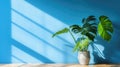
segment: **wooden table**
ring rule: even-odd
[[[0,67],[120,67],[120,65],[114,65],[102,64],[90,65],[86,65],[72,64],[0,64]]]

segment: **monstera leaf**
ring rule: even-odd
[[[77,51],[80,47],[80,41],[78,41],[73,49],[73,52]]]
[[[96,18],[94,16],[91,16],[87,17],[85,20],[85,17],[82,21],[83,25],[82,27],[82,31],[81,34],[86,35],[90,40],[94,41],[94,39],[96,35],[97,31],[97,27]]]
[[[113,28],[112,23],[108,18],[107,16],[100,16],[99,19],[100,23],[99,21],[98,28],[98,33],[104,40],[109,41],[111,38],[113,32]]]
[[[72,32],[77,33],[81,32],[82,28],[78,25],[71,25],[70,28]]]
[[[73,49],[73,53],[75,51],[86,51],[88,49],[89,43],[94,41],[94,40],[98,33],[104,40],[109,41],[110,41],[111,37],[112,37],[113,29],[112,23],[108,18],[107,16],[100,16],[99,19],[99,23],[97,23],[96,18],[93,16],[88,16],[88,17],[83,19],[82,21],[82,25],[72,25],[68,27],[70,28],[65,28],[61,30],[58,31],[52,35],[52,37],[56,36],[60,34],[67,33],[69,32],[73,39],[75,43],[75,45]],[[75,35],[79,36],[78,37],[74,37],[74,36]],[[72,34],[74,33],[74,35]],[[79,34],[81,35],[78,35]]]
[[[95,21],[96,20],[95,16],[91,16],[93,15],[86,17],[88,18],[83,18],[82,21],[83,24],[87,23],[91,21]]]
[[[75,33],[81,33],[83,35],[87,36],[90,40],[94,41],[94,39],[97,33],[97,27],[96,18],[93,16],[88,16],[88,17],[83,19],[82,21],[83,25],[82,26],[76,25],[74,25],[70,26],[71,31]]]
[[[73,52],[78,51],[76,50],[81,51],[87,51],[90,41],[88,38],[85,38],[77,42],[73,50]]]
[[[64,28],[64,29],[58,31],[54,34],[51,36],[54,37],[60,34],[67,33],[69,32],[69,29],[68,28]]]

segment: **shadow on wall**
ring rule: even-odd
[[[72,23],[77,24],[81,24],[81,22],[82,18],[87,16],[90,15],[95,15],[100,13],[93,10],[95,9],[91,9],[91,7],[87,5],[87,3],[85,1],[81,0],[74,0],[76,1],[72,0],[25,0],[34,6],[45,12],[61,21],[69,25],[74,24]]]
[[[56,48],[58,47],[53,46],[53,44],[51,44],[47,41],[43,39],[37,34],[36,35],[35,31],[32,31],[27,28],[28,27],[24,25],[26,24],[21,25],[20,23],[26,22],[24,21],[26,20],[22,21],[23,19],[20,21],[19,21],[16,19],[14,18],[19,18],[20,20],[22,16],[22,18],[23,18],[32,22],[30,23],[26,21],[28,26],[29,24],[33,23],[31,24],[34,25],[37,27],[44,29],[44,30],[50,32],[48,33],[53,33],[51,31],[43,27],[39,24],[35,24],[37,23],[32,20],[28,18],[22,14],[17,11],[13,9],[12,10],[12,14],[13,16],[12,21],[15,21],[13,22],[12,23],[12,28],[13,26],[12,31],[13,31],[12,34],[14,36],[12,36],[15,40],[19,40],[22,38],[17,38],[18,35],[19,36],[23,37],[22,40],[24,40],[20,42],[24,43],[22,42],[24,41],[28,41],[26,40],[25,40],[28,35],[24,37],[24,35],[26,34],[22,35],[20,30],[24,31],[34,37],[40,41],[44,42],[45,43],[44,48],[45,49],[46,47],[49,48],[47,46],[53,47],[51,48],[56,50],[54,51],[58,51],[60,53],[65,55],[66,58],[66,54],[69,54],[65,52],[64,52],[60,49]],[[22,60],[22,61],[20,60],[22,59],[17,57],[18,60],[19,60],[23,63],[27,63],[26,62]],[[43,57],[39,56],[39,58],[35,58],[42,61],[44,61],[44,59],[39,59]],[[34,53],[32,53],[31,56],[34,57],[37,55]],[[43,63],[54,63],[52,62],[48,62],[50,61],[46,62]],[[59,37],[61,40],[65,41],[67,41],[63,39]],[[22,48],[18,48],[20,47],[16,45],[17,48],[20,49]],[[27,53],[25,54],[30,54],[25,51],[23,51]],[[65,45],[71,47],[73,46]],[[33,50],[37,50],[35,49],[30,49]],[[19,16],[17,15],[21,16],[21,17],[17,17]],[[39,47],[39,49],[41,48],[43,47]],[[16,29],[18,28],[21,30]],[[26,44],[29,45],[30,47],[30,44]],[[66,63],[66,60],[62,60],[65,61]],[[69,56],[71,56],[73,58],[70,54]],[[32,41],[34,42],[33,39]],[[13,44],[14,46],[14,41]],[[40,42],[39,45],[41,44]],[[23,49],[25,48],[24,46]],[[13,52],[14,54],[14,49]],[[31,61],[26,61],[29,62]],[[18,42],[17,44],[19,44]],[[26,48],[28,48],[27,46]],[[45,50],[43,50],[45,51],[47,50]],[[17,58],[15,57],[13,57],[15,58]],[[16,35],[17,33],[17,36]]]
[[[120,47],[120,38],[119,33],[120,35],[120,29],[119,31],[120,27],[119,24],[113,24],[114,28],[114,31],[113,36],[110,42],[107,42],[103,40],[99,37],[96,38],[97,42],[96,40],[95,44],[92,44],[93,52],[94,60],[97,65],[97,63],[100,64],[105,64],[103,63],[112,64],[119,64],[120,62],[120,60],[117,59],[120,59],[120,53],[119,55]],[[98,46],[101,46],[105,48],[101,48]]]
[[[37,53],[31,49],[27,47],[13,39],[12,38],[12,42],[13,46],[14,46],[25,52],[35,58],[43,62],[44,63],[54,63],[54,62],[43,56],[38,53]]]
[[[12,9],[12,11],[18,14],[24,18],[30,21],[35,25],[41,28],[42,28],[52,34],[51,35],[52,37],[53,32],[41,25],[29,18],[24,15],[18,11],[14,9]],[[69,44],[73,44],[68,41],[58,36],[58,38],[68,43]],[[23,29],[25,29],[20,26],[15,22],[12,22],[19,27],[21,27]],[[39,36],[37,36],[33,34],[36,38],[40,39]],[[71,47],[73,48],[73,46],[65,45]],[[28,32],[30,33],[29,30]],[[42,41],[43,41],[43,40],[42,39]],[[45,42],[45,41],[44,40],[44,42]]]
[[[44,56],[40,55],[41,54],[34,51],[35,49],[31,49],[30,48],[20,43],[20,42],[17,41],[16,40],[12,39],[12,43],[13,45],[11,45],[16,47],[26,53],[26,54],[29,54],[31,56],[37,59],[37,60],[42,61],[42,63],[54,63],[52,60],[50,60]],[[40,37],[34,34],[32,32],[30,32],[27,30],[18,25],[16,23],[13,22],[12,24],[14,25],[23,31],[38,39],[38,40],[43,41],[44,43],[46,43],[46,48],[48,46],[52,47],[53,49],[55,49],[56,51],[59,51],[61,53],[67,54],[59,49],[51,45],[53,45],[47,42],[48,42],[40,38]],[[22,63],[26,63],[31,61],[24,61],[24,60],[21,60],[21,58],[19,58],[17,57],[17,60],[21,61]],[[13,57],[16,58],[13,54]],[[13,53],[14,53],[14,50],[13,50]],[[21,35],[22,37],[24,36],[22,36],[22,34]],[[44,50],[45,52],[46,50]],[[15,30],[12,30],[15,31]],[[26,37],[23,37],[26,38]],[[44,48],[45,49],[45,47]],[[15,29],[16,29],[16,28]],[[14,32],[15,33],[15,32]],[[18,40],[19,40],[19,39]],[[34,42],[34,41],[33,41]],[[40,49],[40,48],[39,48]],[[25,58],[25,57],[24,57]],[[22,59],[23,59],[23,58]]]
[[[53,39],[52,36],[53,32],[55,32],[55,29],[57,30],[60,28],[54,28],[57,24],[58,25],[62,27],[67,26],[67,25],[60,21],[50,15],[39,9],[38,9],[32,5],[27,2],[23,0],[12,0],[12,38],[18,42],[21,43],[28,48],[32,49],[34,51],[47,58],[50,59],[56,63],[77,63],[76,55],[77,53],[72,54],[72,47],[74,46],[68,46],[72,44],[70,39],[68,35],[68,37],[57,37]],[[34,62],[41,63],[37,60],[41,60],[40,59],[34,58],[34,54],[35,53],[32,53],[33,55],[28,54],[24,51],[23,51],[18,47],[13,44],[12,51],[13,56],[15,56],[14,59],[18,59],[22,62],[28,62],[26,63],[32,62]],[[17,55],[16,49],[19,53],[20,51],[24,56],[21,56]],[[31,57],[35,59],[32,60],[30,60],[27,58],[32,58]],[[13,64],[14,62],[16,63],[18,61],[14,60],[13,59]],[[24,55],[29,55],[29,57],[27,57]],[[27,60],[26,61],[23,59],[27,59]],[[22,6],[17,6],[20,5]],[[59,48],[58,46],[59,44]],[[22,60],[24,61],[21,61]]]
[[[78,22],[82,19],[80,19],[79,20],[80,16],[87,16],[92,14],[97,15],[99,15],[99,12],[95,12],[98,10],[95,11],[94,7],[93,6],[100,8],[101,9],[97,9],[101,11],[103,10],[106,8],[102,8],[105,6],[107,9],[107,7],[105,4],[104,6],[98,5],[100,4],[93,5],[93,3],[97,2],[94,0],[94,2],[90,1],[90,2],[88,1],[87,3],[83,1],[84,2],[80,1],[76,2],[71,0],[69,1],[65,0],[67,1],[59,0],[61,1],[52,0],[53,2],[53,3],[49,0],[50,1],[46,0],[42,1],[38,0],[25,0],[30,3],[36,7],[44,11],[54,17],[60,20],[65,22],[66,24],[70,24],[69,25],[74,23],[75,24],[82,24]],[[92,54],[93,53],[95,63],[120,63],[120,61],[116,59],[120,59],[119,57],[120,55],[119,56],[120,47],[119,42],[120,44],[120,35],[119,37],[120,31],[117,31],[120,29],[118,24],[118,26],[116,26],[117,24],[118,23],[114,22],[114,26],[115,28],[113,36],[111,41],[108,43],[100,38],[99,37],[95,38],[98,40],[95,42],[96,43],[92,45],[93,50]],[[107,13],[109,17],[110,14],[110,18],[112,16],[111,13],[112,12],[111,9],[109,9],[110,11],[105,10],[105,12],[103,11],[104,15],[105,14]],[[102,50],[101,51],[101,47],[98,47],[101,46],[105,48]],[[94,9],[94,10],[91,10],[91,8],[87,6],[92,6],[92,9]],[[115,9],[116,11],[118,10],[116,9]],[[83,9],[84,7],[84,11]],[[113,17],[115,17],[114,15]],[[84,17],[81,17],[82,18]],[[101,57],[102,56],[104,57]]]

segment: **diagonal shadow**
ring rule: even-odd
[[[108,61],[107,63],[106,58],[101,51],[96,45],[96,42],[95,44],[91,44],[91,48],[93,49],[92,55],[94,56],[94,59],[93,59],[95,63],[92,64],[106,64],[104,63],[108,64]],[[103,46],[103,45],[102,44],[102,46]]]
[[[37,53],[31,49],[27,47],[13,39],[12,40],[12,44],[20,49],[28,54],[41,61],[45,63],[55,63],[53,61],[43,56],[38,53]]]
[[[12,56],[12,57],[22,62],[23,63],[28,63],[24,61],[17,57],[13,55]]]
[[[71,25],[72,23],[77,24],[82,24],[77,22],[81,22],[79,20],[81,15],[85,15],[83,16],[87,15],[88,12],[85,11],[88,11],[89,8],[85,9],[84,7],[84,9],[82,8],[87,5],[82,5],[85,3],[81,3],[85,1],[80,0],[74,0],[76,1],[72,0],[25,0],[25,1],[39,9],[56,18],[60,20],[60,21],[64,21],[65,24]],[[85,12],[87,13],[84,13]]]
[[[43,42],[47,44],[45,45],[48,45],[52,47],[58,51],[62,53],[67,54],[67,52],[65,52],[59,49],[51,44],[44,40],[32,33],[25,29],[13,22],[13,24],[17,26],[19,28],[33,36]]]
[[[34,3],[36,3],[36,2],[34,2],[35,0],[33,0],[34,3],[32,3],[34,6],[39,7],[39,6],[34,4]],[[106,54],[107,57],[108,57],[109,60],[109,57],[107,55],[106,51],[103,53]],[[101,42],[104,42],[100,40],[98,43],[100,43],[101,44]],[[106,50],[110,50],[108,48],[106,48]],[[30,0],[25,0],[29,2]],[[39,1],[36,0],[38,3],[40,0]],[[41,6],[40,7],[45,8]],[[107,46],[104,46],[104,47],[107,47]],[[104,43],[102,43],[103,45]],[[32,1],[32,0],[31,0]],[[110,44],[109,44],[110,45]]]
[[[116,59],[120,59],[120,57],[118,56],[120,56],[119,52],[120,48],[119,50],[120,46],[119,44],[120,42],[120,35],[119,37],[120,31],[119,32],[120,27],[119,24],[115,23],[113,23],[114,29],[114,31],[111,41],[109,42],[104,41],[102,38],[98,37],[96,38],[97,40],[94,45],[92,45],[94,50],[95,50],[97,51],[93,51],[93,54],[96,59],[94,59],[96,63],[101,64],[105,63],[108,64],[116,64],[120,63],[120,60],[116,60]],[[101,52],[104,54],[104,58],[103,58],[100,56],[98,56],[98,53],[101,53],[99,51],[101,50],[96,50],[99,49],[101,48],[97,47],[97,49],[96,49],[95,44],[98,44],[104,47],[104,50]]]
[[[33,23],[37,26],[40,27],[48,32],[52,34],[53,34],[55,33],[49,30],[43,26],[32,20],[19,12],[17,10],[13,9],[11,9],[20,15]],[[68,43],[69,44],[73,44],[63,38],[59,36],[56,36],[63,41]],[[66,46],[73,48],[73,46],[70,46],[66,44]],[[51,34],[51,36],[52,36],[52,35]]]

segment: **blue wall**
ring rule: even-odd
[[[0,0],[0,10],[1,8],[0,13],[0,63],[10,63],[11,61],[11,40],[10,42],[11,38],[10,40],[11,36],[11,15],[9,14],[11,14],[10,10],[11,12],[10,6],[11,8],[10,3],[10,1],[8,0]]]
[[[81,19],[90,15],[94,15],[97,17],[101,15],[105,15],[109,16],[113,23],[114,27],[114,33],[112,38],[110,42],[108,43],[104,41],[99,37],[96,37],[96,39],[94,43],[89,46],[89,49],[91,53],[91,57],[90,64],[99,63],[120,63],[120,53],[119,55],[120,48],[120,44],[119,46],[120,40],[120,35],[119,37],[120,31],[120,26],[120,19],[119,21],[120,15],[120,7],[119,3],[120,1],[116,0],[107,0],[103,1],[99,0],[95,0],[91,1],[87,0],[88,1],[82,0],[11,0],[11,19],[12,22],[10,24],[10,13],[9,15],[10,10],[6,9],[4,9],[9,11],[5,13],[7,14],[1,16],[9,17],[8,20],[2,20],[7,23],[6,24],[4,23],[0,24],[0,29],[2,33],[1,36],[2,38],[0,39],[2,44],[0,44],[0,58],[0,62],[3,63],[9,62],[14,63],[78,63],[77,57],[77,53],[73,53],[72,50],[74,43],[69,34],[64,34],[60,36],[53,38],[52,39],[51,35],[58,30],[73,24],[81,24]],[[4,50],[3,47],[8,47]],[[10,8],[9,4],[7,8]],[[3,59],[3,58],[8,58],[4,60]],[[10,54],[6,56],[5,54]],[[6,30],[5,32],[2,30]],[[8,41],[10,42],[6,42],[6,40]]]

